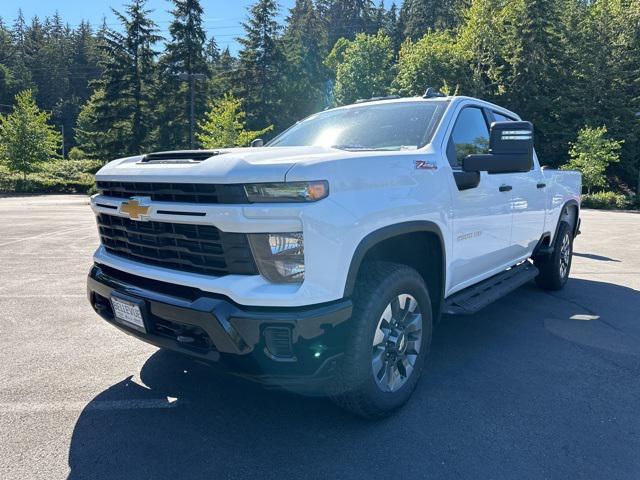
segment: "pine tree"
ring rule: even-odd
[[[325,87],[328,75],[323,63],[326,50],[326,44],[322,24],[312,0],[297,0],[287,20],[287,26],[283,39],[283,43],[287,60],[287,96],[291,98],[298,98],[300,101],[290,103],[285,113],[286,123],[291,123],[327,106],[324,102],[325,96]]]
[[[145,0],[133,0],[127,7],[124,14],[114,10],[114,13],[122,25],[123,33],[102,27],[100,34],[101,66],[105,72],[95,86],[103,91],[103,95],[92,97],[93,123],[85,122],[81,128],[87,133],[109,132],[102,144],[102,153],[111,157],[140,153],[153,144],[152,130],[155,114],[155,106],[153,100],[156,53],[153,46],[162,39],[157,34],[156,24],[149,18],[150,11],[145,9]],[[95,153],[84,146],[79,146],[94,157]]]
[[[228,46],[220,54],[216,62],[210,62],[210,80],[208,84],[209,98],[220,98],[226,94],[234,91],[234,79],[238,76],[237,67],[237,59],[232,56]]]
[[[338,39],[343,38],[350,40],[354,39],[357,33],[375,33],[375,9],[372,0],[319,0],[317,3],[319,11],[324,22],[326,32],[328,49],[332,49]]]
[[[11,60],[8,66],[16,86],[19,90],[30,89],[33,87],[31,71],[28,68],[29,61],[27,49],[27,26],[21,9],[19,9],[17,18],[13,24],[11,31],[11,38],[13,45],[11,56]]]
[[[452,28],[458,26],[461,21],[464,10],[467,6],[467,0],[405,0],[402,6],[400,14],[404,28],[404,35],[415,41],[422,37],[430,30]]]
[[[16,52],[11,33],[8,27],[4,24],[0,17],[0,105],[0,112],[4,111],[12,102],[15,95],[20,89],[20,80],[16,78],[14,69],[12,67],[16,56]]]
[[[566,144],[559,140],[556,118],[559,110],[556,102],[559,96],[563,95],[564,84],[568,81],[563,52],[560,47],[562,32],[560,4],[554,0],[520,0],[507,3],[503,13],[503,31],[501,41],[501,56],[504,60],[501,83],[507,87],[497,99],[500,103],[517,112],[524,118],[533,122],[536,128],[536,147],[541,157],[550,160],[562,152],[566,152]]]
[[[220,60],[221,52],[215,39],[215,36],[208,39],[204,48],[205,60],[208,66],[211,74],[213,70]]]
[[[91,26],[88,22],[82,21],[76,30],[73,32],[71,42],[71,62],[69,74],[71,95],[77,97],[82,104],[89,98],[91,91],[89,86],[91,82],[98,78],[101,72],[98,63],[97,42]]]
[[[403,28],[398,17],[398,11],[396,3],[394,2],[384,16],[383,28],[392,41],[394,52],[398,52],[403,41],[404,41]]]
[[[94,92],[86,103],[82,107],[78,115],[75,128],[74,127],[75,143],[84,153],[86,158],[91,158],[105,161],[111,159],[115,156],[113,149],[115,145],[118,145],[124,140],[116,137],[124,131],[120,128],[114,128],[114,123],[112,118],[103,116],[104,112],[104,107],[108,105],[105,99],[105,89],[99,88]]]
[[[115,12],[121,23],[125,26],[127,34],[125,43],[126,51],[130,60],[130,69],[129,73],[130,87],[129,93],[132,105],[132,114],[131,121],[133,125],[131,139],[129,147],[131,153],[140,153],[149,142],[153,117],[147,114],[151,109],[151,104],[153,100],[151,95],[155,71],[155,65],[154,61],[157,53],[152,47],[162,38],[157,34],[157,26],[149,17],[151,10],[145,10],[146,0],[133,0],[126,9],[128,17]]]
[[[265,124],[273,124],[278,129],[284,126],[282,118],[280,114],[282,107],[284,88],[283,75],[285,58],[283,54],[279,36],[280,28],[277,22],[278,8],[276,0],[258,0],[250,9],[249,19],[242,24],[246,35],[238,40],[242,47],[239,55],[238,68],[236,75],[239,97],[244,99],[247,113],[247,123],[250,129],[256,129]]]
[[[185,82],[178,77],[182,74],[208,74],[209,68],[205,54],[206,35],[202,23],[203,10],[199,0],[173,0],[174,6],[172,12],[173,20],[169,27],[170,39],[160,60],[160,79],[157,96],[162,99],[159,103],[161,107],[157,113],[159,132],[157,136],[160,149],[188,148],[190,144],[190,110],[191,88],[194,88],[194,102],[195,119],[201,117],[206,110],[206,83],[189,79]]]

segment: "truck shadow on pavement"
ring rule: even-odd
[[[210,368],[171,352],[157,351],[143,365],[139,380],[129,377],[103,391],[86,406],[75,426],[69,452],[70,479],[227,478],[408,478],[578,478],[637,478],[640,472],[637,401],[640,384],[640,293],[628,287],[573,278],[562,292],[548,294],[530,284],[471,317],[446,317],[435,333],[430,364],[408,406],[393,416],[373,423],[357,419],[320,398],[305,398],[262,388],[235,378],[213,374]]]

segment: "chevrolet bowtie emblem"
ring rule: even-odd
[[[149,203],[151,199],[148,197],[132,197],[127,201],[123,202],[120,207],[120,213],[128,215],[130,219],[135,220],[141,220],[148,215],[150,208]]]

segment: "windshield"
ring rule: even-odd
[[[319,146],[339,148],[347,150],[411,150],[419,148],[429,143],[448,102],[444,101],[431,101],[427,102],[396,102],[336,109],[320,113],[307,118],[287,130],[270,142],[268,146]]]

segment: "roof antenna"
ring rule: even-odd
[[[427,99],[432,98],[445,97],[445,94],[432,87],[428,87],[425,92],[423,96],[423,98]]]

